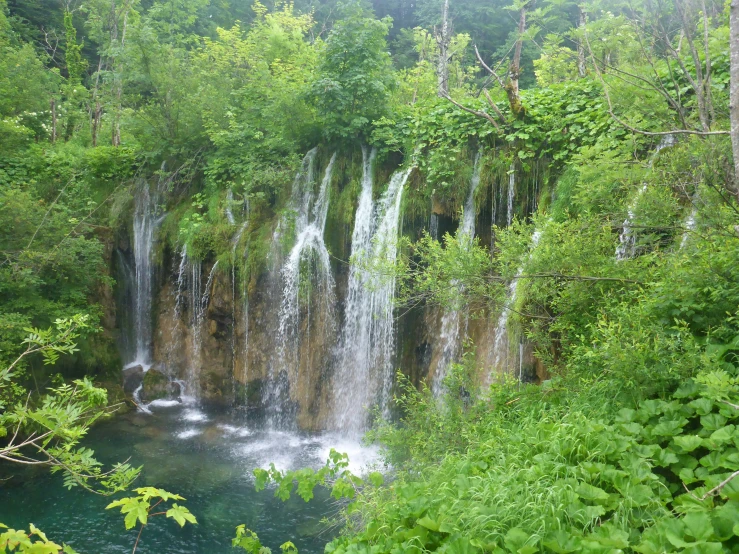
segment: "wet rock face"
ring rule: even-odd
[[[125,393],[132,394],[138,387],[142,385],[144,377],[144,371],[142,365],[137,365],[129,367],[123,369],[122,374],[123,388]]]
[[[192,389],[187,394],[194,394],[203,400],[216,403],[231,404],[233,397],[233,361],[232,332],[234,313],[230,275],[216,273],[212,282],[208,304],[201,321],[193,324],[192,307],[183,300],[177,306],[177,294],[176,275],[165,280],[158,294],[154,343],[154,355],[159,371],[169,379],[183,380]],[[212,268],[203,266],[204,275]]]

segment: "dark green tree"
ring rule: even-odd
[[[395,83],[395,77],[387,47],[386,37],[392,24],[390,17],[379,20],[369,16],[359,6],[353,5],[343,20],[338,21],[327,37],[325,50],[317,72],[318,76],[311,89],[312,98],[324,123],[324,134],[330,139],[364,136],[368,135],[370,123],[387,113],[389,93]]]

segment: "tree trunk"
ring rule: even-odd
[[[521,103],[519,87],[520,67],[520,62],[523,40],[523,36],[526,29],[526,23],[527,9],[530,4],[526,4],[521,7],[518,28],[518,34],[515,45],[513,58],[509,70],[509,78],[505,88],[506,92],[512,112],[517,117],[523,115],[523,107]]]
[[[449,47],[451,38],[451,34],[449,20],[449,0],[444,0],[442,11],[442,19],[441,30],[435,33],[437,42],[439,49],[439,55],[437,68],[438,90],[438,95],[444,98],[449,95],[449,69],[448,65],[449,61]]]
[[[731,136],[733,152],[736,186],[739,186],[739,0],[731,0],[730,9],[730,116]]]

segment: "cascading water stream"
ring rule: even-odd
[[[314,195],[316,149],[312,149],[307,155],[293,185],[292,206],[296,213],[295,226],[296,240],[281,270],[282,284],[282,298],[279,315],[277,343],[278,347],[277,363],[273,365],[266,393],[269,425],[274,428],[290,425],[284,409],[289,400],[289,389],[300,367],[301,323],[304,317],[307,323],[305,339],[309,341],[313,325],[320,325],[320,332],[327,334],[332,333],[334,325],[335,286],[330,264],[330,257],[323,238],[328,211],[330,186],[337,154],[333,154],[325,171],[317,196]],[[317,312],[311,313],[313,302],[317,302]]]
[[[356,215],[352,241],[352,258],[345,312],[345,322],[341,349],[338,355],[339,362],[334,379],[333,426],[345,434],[358,434],[366,428],[368,409],[377,403],[387,414],[393,378],[395,280],[391,270],[396,263],[403,189],[413,167],[397,171],[391,178],[386,191],[374,209],[372,200],[374,152],[368,154],[365,149],[362,188]],[[370,270],[375,267],[390,269],[390,276],[377,275]]]
[[[634,256],[637,252],[637,237],[633,228],[636,208],[641,197],[647,189],[648,185],[644,183],[633,200],[627,211],[627,217],[624,221],[622,231],[619,236],[619,244],[616,249],[615,255],[617,260],[621,261]],[[674,135],[668,134],[663,137],[652,155],[649,165],[650,169],[660,152],[665,148],[673,146],[676,140]]]
[[[685,229],[682,235],[680,246],[680,249],[683,249],[686,245],[690,237],[691,233],[695,230],[696,224],[697,211],[697,207],[694,206],[691,211],[685,223]]]
[[[507,194],[507,225],[510,226],[513,220],[513,214],[515,194],[516,179],[515,168],[515,164],[511,163],[509,170],[509,180]]]
[[[237,249],[243,235],[249,223],[248,210],[244,221],[237,232],[232,239],[231,260],[231,288],[232,310],[231,348],[232,352],[232,378],[236,378],[237,344],[236,301],[236,271]],[[244,342],[245,346],[243,351],[244,357],[244,368],[248,362],[246,357],[248,344],[248,291],[244,280],[241,293],[242,297],[244,313]],[[244,253],[244,258],[246,258],[246,247]],[[244,378],[246,373],[244,370]]]
[[[227,220],[230,225],[235,225],[235,218],[232,210],[233,198],[233,191],[229,188],[227,192],[226,200],[225,213]]]
[[[522,264],[517,271],[508,288],[508,293],[506,302],[502,310],[497,323],[493,345],[494,360],[493,363],[494,368],[498,370],[509,370],[511,365],[509,361],[510,349],[508,333],[508,322],[511,309],[515,306],[519,279],[523,273],[526,265]],[[528,258],[530,258],[541,237],[542,230],[535,230],[531,240],[531,247]]]
[[[163,215],[158,213],[160,192],[165,181],[161,178],[153,192],[149,183],[142,180],[137,188],[133,221],[135,273],[134,310],[135,357],[127,366],[141,365],[147,371],[152,363],[152,299],[153,279],[152,252],[157,228],[163,219]],[[162,164],[161,175],[165,169],[164,163]]]
[[[447,309],[442,316],[440,338],[442,352],[437,362],[431,389],[436,397],[441,393],[443,380],[447,373],[449,366],[459,355],[461,341],[462,327],[466,327],[466,317],[456,309]],[[466,249],[470,249],[475,233],[475,224],[476,210],[474,197],[480,181],[482,149],[479,149],[475,157],[472,176],[461,223],[457,232],[457,239],[463,241]],[[455,281],[454,286],[461,291],[459,286]]]

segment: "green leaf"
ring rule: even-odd
[[[687,424],[687,419],[682,419],[680,420],[667,420],[661,421],[650,430],[654,436],[673,436],[678,435],[681,431],[683,426]]]
[[[562,529],[550,533],[546,536],[542,544],[546,548],[557,554],[567,554],[582,551],[583,544],[580,538],[573,535]]]
[[[193,524],[197,524],[197,520],[186,507],[178,505],[177,503],[174,503],[170,509],[166,511],[166,517],[172,518],[182,527],[184,527],[185,523],[189,522]]]
[[[575,493],[582,499],[594,502],[609,500],[609,494],[600,488],[586,483],[580,483],[575,489]]]
[[[418,519],[417,524],[422,526],[432,531],[439,531],[439,523],[427,516],[421,517],[423,518]]]
[[[683,518],[683,522],[685,526],[685,531],[687,535],[693,537],[697,541],[706,541],[713,537],[713,527],[707,513],[703,512],[692,512],[687,514]]]
[[[710,431],[714,431],[723,427],[726,423],[726,417],[719,414],[713,413],[700,417],[700,421],[703,428]]]
[[[673,442],[684,452],[691,452],[700,446],[704,440],[695,435],[682,435],[680,436],[674,437]]]
[[[367,477],[368,480],[373,486],[378,487],[382,485],[384,480],[382,473],[378,472],[371,472]]]
[[[504,538],[505,545],[510,551],[520,554],[532,554],[539,550],[535,545],[537,544],[538,540],[530,535],[520,528],[516,527],[509,529]]]

